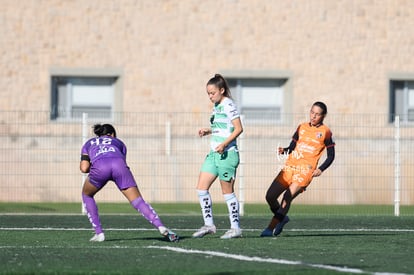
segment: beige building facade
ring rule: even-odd
[[[117,111],[138,111],[204,112],[209,106],[204,90],[205,83],[216,72],[232,75],[281,75],[291,80],[291,88],[284,104],[289,112],[304,112],[315,99],[325,100],[331,113],[390,113],[389,80],[397,77],[410,80],[414,75],[414,2],[405,0],[317,0],[305,1],[217,0],[200,1],[182,0],[178,1],[88,0],[27,0],[23,1],[1,0],[1,23],[0,58],[1,110],[36,110],[49,111],[51,107],[50,77],[53,72],[70,72],[102,74],[114,72],[122,78],[122,85],[117,96]]]

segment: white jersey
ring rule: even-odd
[[[231,135],[234,130],[234,125],[233,127],[232,120],[240,117],[235,104],[232,99],[225,97],[222,102],[214,106],[210,121],[211,125],[211,132],[212,132],[210,141],[211,145],[211,150],[215,150],[216,147],[227,139]],[[235,139],[224,149],[226,151],[234,149],[237,149],[237,144]]]

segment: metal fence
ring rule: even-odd
[[[2,156],[0,171],[2,175],[0,201],[7,202],[79,202],[83,175],[79,171],[80,149],[85,139],[92,136],[91,126],[96,122],[111,123],[116,127],[118,135],[128,146],[128,163],[145,198],[152,202],[198,202],[195,189],[201,164],[209,148],[208,138],[199,138],[197,134],[198,128],[209,126],[209,113],[121,113],[114,115],[114,121],[81,120],[71,121],[50,120],[50,112],[17,111],[13,112],[0,112],[0,133]],[[319,178],[315,178],[306,192],[297,198],[297,203],[308,204],[339,204],[411,205],[414,201],[414,146],[412,141],[414,137],[414,125],[401,125],[391,122],[388,114],[329,114],[325,122],[332,130],[336,144],[336,159],[330,168]],[[264,203],[265,192],[282,165],[282,160],[277,158],[276,149],[279,145],[286,147],[298,123],[308,120],[308,114],[284,114],[282,122],[243,119],[244,133],[238,140],[241,158],[235,190],[243,203]],[[100,201],[115,202],[126,201],[110,182],[97,196]],[[219,184],[215,183],[212,188],[213,199],[222,200]]]

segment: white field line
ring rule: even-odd
[[[144,248],[167,250],[179,253],[194,254],[201,254],[203,255],[221,257],[243,261],[258,262],[292,265],[298,265],[321,269],[330,270],[338,272],[343,272],[359,274],[386,275],[412,275],[414,274],[398,273],[370,272],[355,268],[333,266],[329,265],[307,263],[299,261],[293,261],[282,259],[255,257],[226,253],[215,251],[206,251],[165,246],[148,246]],[[290,229],[290,231],[327,232],[349,232],[362,231],[367,232],[371,231],[376,232],[414,232],[414,230],[382,229],[320,229],[316,230],[302,229]],[[91,230],[91,228],[50,228],[52,227],[44,228],[14,228],[0,227],[0,230],[35,231],[76,231]],[[17,248],[22,249],[40,249],[44,248],[47,249],[54,248],[77,249],[81,247],[72,246],[35,246],[31,245],[15,246],[9,246],[0,246],[0,249],[13,249]],[[156,229],[138,228],[123,229],[121,228],[109,228],[105,230],[122,231],[147,231],[154,230]],[[120,249],[143,248],[141,247],[121,246],[115,245],[117,246],[105,247],[94,247],[97,249]],[[180,231],[193,231],[197,229],[180,229]],[[251,229],[247,231],[259,231],[262,229]]]
[[[320,264],[315,264],[298,261],[292,261],[283,259],[271,258],[265,258],[253,256],[248,256],[236,254],[232,254],[216,251],[188,249],[166,246],[145,246],[147,247],[135,246],[116,245],[108,247],[103,246],[89,247],[91,249],[96,249],[100,250],[105,249],[140,249],[144,248],[153,249],[167,250],[179,253],[190,254],[198,254],[217,257],[221,257],[241,261],[264,263],[282,264],[289,265],[304,266],[318,269],[333,270],[331,271],[359,274],[384,275],[412,275],[414,274],[385,272],[372,272],[356,268],[344,267]],[[15,246],[9,246],[0,246],[0,249],[52,249],[82,249],[85,247],[71,246],[53,246],[43,245],[35,246],[31,245]]]
[[[299,228],[295,229],[284,229],[284,233],[289,231],[294,232],[414,232],[414,229],[391,229],[367,228],[345,229],[302,229]],[[48,227],[0,227],[0,230],[6,231],[7,230],[13,231],[13,230],[17,231],[21,230],[22,231],[76,231],[91,230],[91,228],[70,228]],[[104,228],[105,231],[151,231],[156,230],[153,228]],[[179,231],[195,231],[199,228],[187,229],[171,228],[171,229]],[[253,232],[260,231],[263,229],[243,229],[244,232]],[[224,231],[228,229],[221,229]]]
[[[243,261],[254,262],[260,262],[281,264],[290,265],[298,265],[310,267],[320,269],[332,270],[333,271],[350,273],[361,274],[386,275],[410,275],[403,273],[393,273],[371,272],[365,271],[361,269],[345,267],[341,267],[329,265],[307,263],[299,261],[293,261],[281,259],[270,258],[254,257],[235,254],[232,254],[214,251],[206,251],[190,249],[186,249],[174,247],[166,246],[147,246],[147,248],[167,250],[179,253],[192,254],[199,254],[227,258]]]

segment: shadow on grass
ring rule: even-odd
[[[115,238],[105,239],[105,242],[112,242],[131,241],[145,241],[143,240],[150,241],[158,241],[170,243],[174,243],[172,242],[170,242],[168,238],[158,237],[136,237],[132,238]],[[180,235],[179,242],[184,240],[187,239],[191,239],[188,237],[181,237]]]
[[[347,232],[339,233],[316,233],[294,234],[286,234],[282,236],[275,236],[277,237],[288,238],[309,237],[335,237],[356,236],[395,236],[400,235],[400,234],[392,232],[359,232],[355,233]]]

